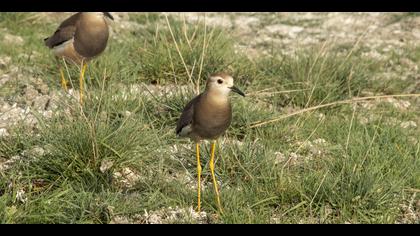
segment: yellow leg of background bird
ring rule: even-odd
[[[201,210],[201,197],[200,199],[201,193],[201,169],[202,171],[200,160],[200,150],[199,152],[200,144],[198,143],[196,143],[196,148],[197,166],[197,170],[198,188],[198,212],[202,211]]]
[[[223,212],[220,201],[219,190],[218,192],[217,182],[215,177],[214,166],[214,156],[216,144],[216,142],[215,140],[212,144],[211,149],[211,154],[210,163],[209,165],[213,181],[215,191],[216,195],[216,198],[218,206],[220,212]]]
[[[67,91],[67,82],[64,76],[64,73],[61,67],[60,66],[61,81],[61,85],[64,90]]]
[[[84,85],[83,87],[84,83],[84,75],[86,70],[87,64],[82,62],[82,68],[79,80],[80,86],[80,102],[81,106],[83,103],[83,99]]]

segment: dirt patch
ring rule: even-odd
[[[125,216],[116,216],[111,220],[111,224],[158,224],[181,223],[190,223],[206,224],[210,223],[215,220],[215,216],[210,216],[207,212],[203,211],[199,213],[195,211],[193,207],[191,206],[187,208],[182,208],[178,207],[172,208],[173,207],[164,208],[152,211],[146,211],[142,214],[137,214],[131,217]]]

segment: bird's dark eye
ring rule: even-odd
[[[222,84],[223,82],[223,80],[219,79],[217,81],[218,84]]]

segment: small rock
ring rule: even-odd
[[[45,110],[46,106],[50,99],[50,97],[46,95],[41,95],[43,96],[37,96],[33,101],[33,106],[36,110],[40,111]]]
[[[387,98],[386,101],[392,104],[395,108],[404,110],[408,108],[409,106],[410,108],[411,103],[408,101],[402,100],[398,100],[394,98]]]
[[[9,134],[6,128],[0,128],[0,137],[5,137],[9,136]]]
[[[232,146],[236,146],[240,147],[243,146],[244,142],[241,141],[236,139],[224,138],[226,139],[222,139],[222,144],[226,144]]]
[[[14,35],[7,33],[3,36],[3,43],[11,45],[9,44],[11,44],[15,45],[20,46],[24,44],[24,41],[22,37]]]
[[[360,117],[359,120],[360,123],[364,125],[368,124],[370,122],[369,118],[365,117]]]
[[[49,89],[48,85],[44,83],[44,82],[41,78],[29,77],[28,79],[30,82],[38,92],[44,95],[48,94],[49,90]]]
[[[108,170],[113,166],[114,162],[110,160],[103,160],[101,163],[100,170],[103,174],[104,173]]]
[[[320,156],[322,153],[321,149],[315,146],[311,146],[310,148],[309,146],[310,153],[316,156]],[[311,159],[309,156],[308,159]]]
[[[22,203],[25,203],[27,201],[27,197],[25,195],[25,191],[23,189],[19,189],[16,193],[16,200]]]
[[[128,117],[132,115],[133,114],[129,111],[125,111],[125,116]]]
[[[414,62],[411,60],[407,58],[402,58],[401,57],[400,62],[404,67],[409,68],[414,70],[418,70],[418,65]]]
[[[274,153],[275,155],[274,164],[276,165],[284,162],[285,160],[286,162],[286,156],[281,152],[276,152]]]
[[[295,153],[293,152],[291,153],[290,153],[288,161],[289,163],[289,165],[295,165],[298,161],[299,156]]]
[[[402,122],[400,125],[401,127],[405,129],[410,128],[416,128],[417,126],[416,122],[412,121],[405,121],[407,122]]]
[[[127,217],[121,216],[115,216],[115,218],[114,216],[110,222],[110,224],[129,224],[131,223],[129,219]]]
[[[43,148],[36,146],[28,150],[23,151],[22,154],[24,156],[33,158],[34,157],[40,157],[44,155],[45,154],[45,150]]]
[[[27,86],[24,91],[24,95],[25,99],[27,102],[28,104],[28,102],[32,102],[32,100],[34,100],[38,95],[38,91],[32,86]]]
[[[14,65],[11,65],[9,71],[10,69],[10,73],[14,75],[18,73],[19,71],[19,67]],[[23,76],[22,74],[18,74],[17,76],[18,78],[22,78]]]
[[[20,156],[14,156],[12,157],[6,161],[1,163],[0,164],[0,171],[4,171],[10,169],[12,165],[16,162],[18,162],[22,160],[22,157]]]
[[[41,94],[46,95],[49,93],[49,89],[48,85],[42,82],[41,83],[37,83],[36,86],[36,87]]]
[[[36,127],[38,123],[38,119],[33,115],[32,114],[28,114],[24,119],[25,124],[29,126],[30,127],[34,128]]]
[[[315,144],[326,144],[327,143],[325,139],[319,138],[315,140],[312,142]]]
[[[333,209],[332,209],[331,205],[327,204],[325,207],[325,212],[326,216],[331,215],[333,213]]]
[[[48,111],[43,111],[42,113],[43,117],[48,118],[49,119],[53,117],[54,112],[51,110],[46,110]]]
[[[318,117],[318,120],[321,121],[325,119],[325,114],[321,113],[316,113],[315,116]]]
[[[6,74],[4,74],[0,76],[0,86],[2,86],[8,82],[11,78],[10,75]]]
[[[2,70],[6,69],[11,60],[11,57],[7,56],[5,57],[0,57],[0,70]]]
[[[363,102],[365,103],[361,103],[361,107],[365,109],[370,110],[374,108],[375,108],[376,104],[377,103],[371,102]]]
[[[270,224],[280,224],[281,222],[281,221],[280,217],[276,215],[276,216],[271,217],[270,220]]]
[[[140,178],[140,176],[136,174],[129,168],[125,168],[120,172],[115,172],[113,175],[114,178],[117,182],[118,183],[124,187],[128,188],[133,187]]]

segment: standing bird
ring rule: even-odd
[[[201,179],[200,146],[201,139],[212,140],[210,164],[209,165],[216,195],[216,198],[219,210],[222,212],[217,184],[214,172],[214,155],[216,144],[216,139],[223,134],[230,125],[232,118],[232,108],[228,94],[232,91],[237,93],[245,97],[243,92],[233,85],[233,79],[230,75],[223,73],[219,73],[217,74],[211,75],[207,81],[205,91],[194,98],[186,105],[177,123],[176,132],[177,136],[191,138],[196,144],[197,171],[198,185],[198,211],[200,212]]]
[[[107,45],[109,34],[108,23],[108,19],[113,20],[113,16],[107,12],[80,12],[75,14],[63,21],[53,35],[45,39],[44,40],[46,46],[52,49],[56,58],[63,58],[67,61],[80,65],[81,65],[81,72],[79,80],[80,84],[80,102],[82,105],[83,93],[83,86],[84,74],[87,66],[87,62],[99,55],[104,51]],[[67,87],[63,72],[60,66],[61,83],[65,90]]]

